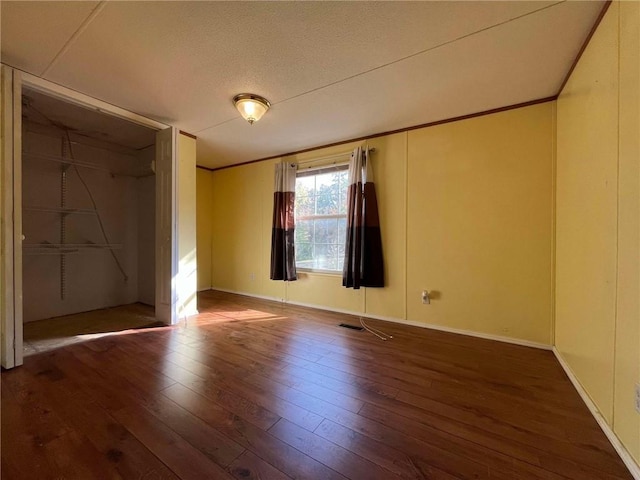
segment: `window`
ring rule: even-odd
[[[348,165],[341,165],[327,168],[298,172],[296,182],[295,207],[295,233],[296,267],[300,269],[310,269],[337,272],[343,269],[346,229],[346,215],[348,176]]]

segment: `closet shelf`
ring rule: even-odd
[[[71,243],[57,244],[46,242],[36,244],[24,244],[23,247],[25,255],[49,255],[74,254],[88,251],[107,250],[115,250],[123,248],[121,244],[99,244],[90,242],[86,243],[73,244]]]
[[[114,177],[126,177],[141,178],[155,175],[154,171],[145,171],[138,174],[125,173],[115,172],[107,168],[89,162],[75,161],[57,156],[23,151],[22,153],[23,157],[37,160],[41,160],[58,163],[68,167],[73,166],[101,171],[109,174]]]
[[[73,165],[79,167],[91,169],[111,173],[109,169],[90,163],[78,161],[74,161],[56,156],[35,153],[23,151],[22,154],[25,157],[39,160],[43,160],[58,163],[69,166]]]
[[[58,213],[66,215],[72,214],[89,215],[95,215],[97,214],[96,210],[92,209],[83,209],[67,208],[63,208],[32,206],[27,206],[23,209],[27,211],[39,212],[54,213]]]

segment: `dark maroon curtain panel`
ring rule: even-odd
[[[293,281],[297,279],[295,260],[294,235],[294,219],[295,185],[297,168],[297,164],[289,164],[281,163],[276,165],[275,172],[275,179],[272,236],[270,279],[275,280]]]
[[[343,271],[343,286],[356,289],[362,287],[384,287],[384,273],[382,247],[376,192],[368,149],[357,147],[352,154],[349,169],[349,179],[345,257]]]

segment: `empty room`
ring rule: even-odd
[[[640,1],[504,1],[215,2],[211,1],[0,1],[0,184],[0,423],[0,478],[5,479],[354,479],[640,480]]]

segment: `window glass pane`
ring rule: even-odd
[[[345,218],[341,218],[337,220],[338,224],[338,234],[337,232],[338,238],[338,242],[336,243],[344,244],[346,240],[346,231],[347,219]]]
[[[346,189],[348,186],[348,170],[345,170],[340,172],[339,180],[339,184],[341,189]]]
[[[345,189],[341,189],[340,191],[339,204],[339,208],[338,212],[341,214],[345,214],[346,215],[348,209],[347,208],[347,201],[348,199],[347,194],[347,190]]]
[[[303,268],[312,268],[313,264],[313,258],[312,260],[313,250],[313,245],[310,243],[296,242],[295,249],[296,247],[296,266]]]
[[[342,270],[343,263],[344,257],[344,244],[334,244],[330,246],[330,250],[331,254],[334,259],[335,270]]]
[[[307,176],[303,177],[296,177],[296,195],[307,196],[315,194],[315,176]]]
[[[296,222],[295,229],[295,238],[296,246],[298,242],[313,243],[313,220],[301,220]]]
[[[331,250],[331,245],[321,244],[316,244],[314,250],[314,258],[316,266],[315,268],[327,270],[336,270],[336,257]]]
[[[299,196],[296,191],[295,204],[295,217],[302,217],[309,216],[314,214],[315,202],[315,197],[311,196]]]
[[[319,193],[325,192],[331,189],[334,184],[337,186],[339,181],[339,177],[338,177],[337,173],[330,172],[326,173],[320,174],[316,176],[316,187]]]
[[[295,233],[296,263],[299,268],[306,268],[339,272],[343,269],[344,257],[344,246],[345,240],[347,185],[348,171],[342,170],[321,173],[297,178],[296,186],[296,207],[295,211],[296,221]],[[336,218],[318,218],[318,216],[343,216]]]
[[[348,190],[348,173],[345,171],[341,172],[339,185],[339,213],[343,214],[347,214],[347,204],[348,196],[347,198]]]
[[[316,215],[330,215],[339,213],[339,196],[335,194],[321,194],[316,197]]]
[[[315,222],[315,237],[314,239],[315,243],[321,243],[325,244],[330,243],[337,243],[338,239],[338,232],[337,219],[316,219]]]
[[[317,194],[332,195],[336,196],[340,189],[340,172],[330,172],[332,173],[321,174],[316,177],[317,181]]]

